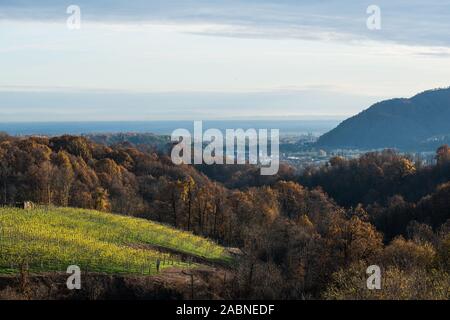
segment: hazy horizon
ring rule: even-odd
[[[158,135],[169,135],[175,130],[179,128],[184,128],[193,132],[194,121],[182,120],[178,120],[166,121],[160,120],[158,121],[100,121],[38,122],[0,122],[0,132],[4,132],[10,135],[20,136],[35,135],[45,135],[54,136],[66,134],[78,135],[83,134],[104,134],[127,133],[152,133]],[[279,129],[281,135],[291,135],[312,134],[318,136],[330,130],[339,124],[342,121],[337,119],[319,120],[235,120],[210,120],[202,121],[204,130],[212,128],[218,129],[224,131],[231,128],[252,129]]]

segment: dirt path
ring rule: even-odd
[[[233,266],[233,262],[228,262],[217,260],[211,260],[204,257],[199,256],[192,254],[187,253],[173,249],[156,245],[146,244],[130,244],[129,246],[133,248],[140,249],[156,250],[163,253],[167,253],[171,255],[176,256],[180,261],[188,263],[188,262],[201,264],[206,266],[219,267],[227,269],[231,269]]]

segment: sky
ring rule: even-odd
[[[184,120],[233,119],[303,119],[344,118],[359,112],[380,100],[396,97],[409,97],[424,90],[450,86],[450,1],[386,0],[359,1],[355,0],[171,0],[157,1],[145,0],[78,0],[64,1],[0,0],[0,122],[32,121]],[[67,27],[68,5],[78,5],[81,11],[81,28],[73,30]],[[373,4],[380,8],[381,30],[369,30],[366,23],[370,15],[366,9]]]

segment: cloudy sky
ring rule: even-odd
[[[103,120],[283,119],[342,118],[359,112],[378,100],[394,97],[408,97],[427,89],[450,86],[450,0],[398,0],[394,1],[380,0],[363,1],[351,0],[166,0],[162,1],[140,0],[78,0],[64,1],[0,0],[0,122],[14,121]],[[70,30],[67,26],[67,7],[74,4],[81,8],[81,30]],[[381,10],[381,30],[368,30],[366,23],[369,5],[377,5]]]

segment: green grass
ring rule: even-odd
[[[83,270],[88,271],[114,273],[151,274],[156,273],[156,262],[160,260],[160,270],[173,266],[188,267],[178,256],[160,252],[144,245],[159,246],[194,256],[201,257],[214,262],[229,262],[230,258],[222,247],[209,240],[159,224],[146,220],[82,209],[64,208],[41,208],[30,210],[25,210],[13,208],[0,208],[0,273],[17,272],[18,268],[26,262],[31,270],[35,272],[46,271],[65,271],[69,265],[77,265]]]

